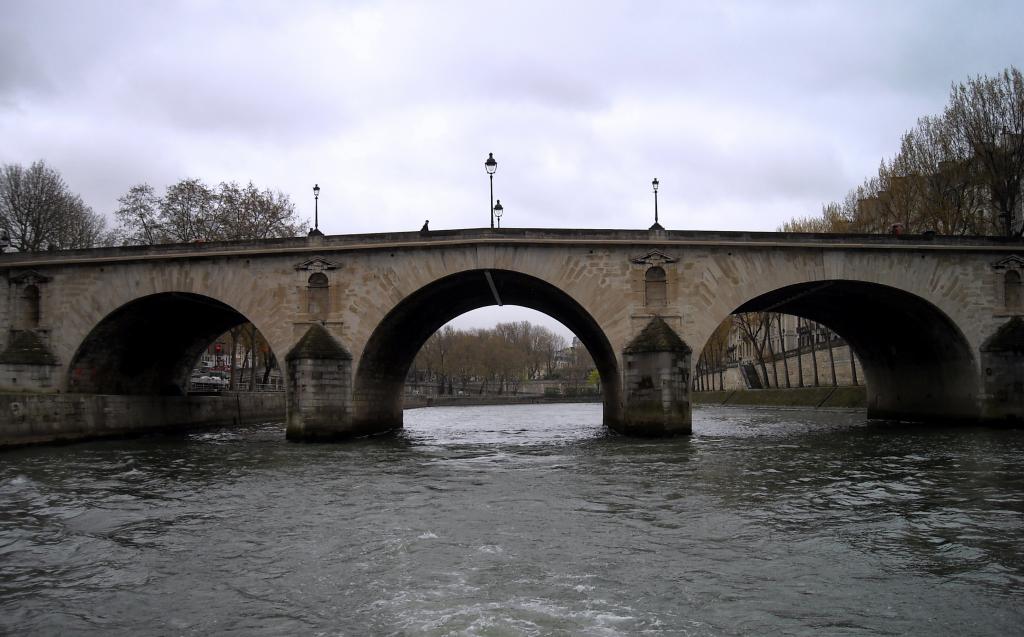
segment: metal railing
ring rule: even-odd
[[[203,382],[191,382],[189,392],[216,393],[220,393],[230,391],[230,386],[226,384]],[[284,388],[283,384],[277,383],[267,384],[257,383],[252,391],[257,393],[264,392],[283,392]],[[250,392],[248,384],[240,384],[234,391],[238,393],[246,393]]]

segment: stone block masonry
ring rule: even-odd
[[[623,423],[615,427],[620,433],[638,436],[668,436],[692,433],[689,374],[692,351],[660,317],[654,317],[635,339],[625,349],[625,400]]]
[[[181,430],[198,427],[238,425],[283,420],[285,414],[284,393],[238,393],[215,396],[147,396],[80,394],[0,394],[0,448],[36,443],[69,441],[144,434],[162,430]]]
[[[351,396],[352,374],[351,367],[352,357],[338,341],[320,324],[313,324],[286,357],[289,392],[287,415],[287,436],[289,440],[304,441],[324,440],[350,437],[357,434],[352,427]]]

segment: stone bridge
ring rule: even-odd
[[[690,432],[689,381],[695,360],[716,326],[733,312],[762,310],[796,314],[828,326],[850,343],[864,365],[870,416],[901,419],[1018,422],[1024,417],[1024,289],[1024,244],[1007,240],[945,237],[665,231],[484,229],[340,236],[0,255],[6,291],[0,298],[0,392],[71,396],[97,395],[146,398],[185,394],[191,369],[205,347],[227,329],[250,320],[266,338],[286,371],[288,437],[313,440],[379,433],[401,426],[403,381],[417,351],[434,331],[461,313],[492,304],[522,305],[546,313],[574,332],[590,352],[600,373],[606,426],[624,434],[663,435]]]

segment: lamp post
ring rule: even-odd
[[[493,213],[497,220],[497,226],[500,230],[501,224],[500,220],[503,213],[503,207],[499,199],[495,205],[493,209]]]
[[[320,191],[320,187],[315,183],[313,190],[315,202],[315,229],[319,230],[318,229],[318,199]]]
[[[654,198],[654,203],[655,221],[650,230],[663,230],[663,227],[660,225],[658,215],[658,194],[659,182],[657,178],[654,178],[651,183],[653,188]]]
[[[318,228],[318,199],[320,191],[320,188],[318,184],[314,184],[313,191],[315,202],[315,222],[314,229],[311,229],[309,233],[310,236],[323,236],[323,234]]]
[[[489,176],[490,184],[490,200],[491,204],[490,213],[490,227],[495,228],[494,213],[493,175],[495,173],[497,166],[497,162],[493,157],[493,153],[489,153],[489,157],[484,161],[485,170]]]

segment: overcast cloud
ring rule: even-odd
[[[922,115],[942,112],[952,82],[1024,64],[1024,2],[781,2],[404,2],[152,2],[0,0],[0,164],[46,160],[90,206],[109,217],[122,193],[144,181],[159,189],[182,178],[249,181],[286,192],[305,216],[312,217],[312,185],[320,183],[320,228],[328,234],[418,229],[426,218],[434,229],[488,226],[489,195],[483,161],[491,151],[500,164],[493,182],[509,227],[645,228],[653,222],[651,179],[658,176],[660,220],[667,228],[773,230],[789,218],[818,213],[823,202],[840,198],[897,150],[900,136]]]

